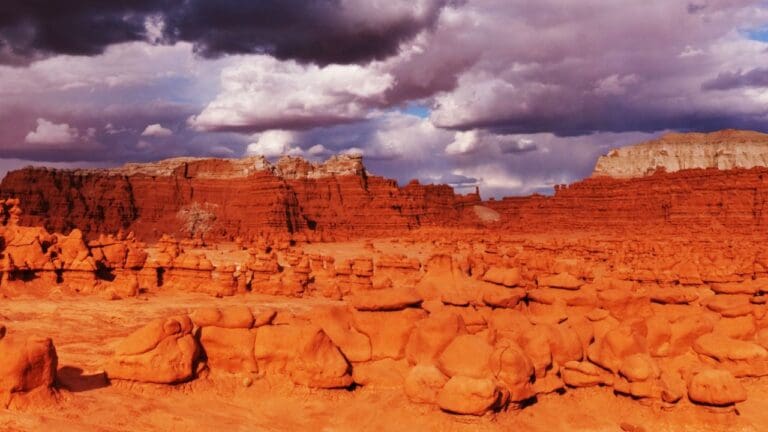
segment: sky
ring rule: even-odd
[[[551,192],[553,185],[572,182],[590,175],[597,157],[612,148],[647,140],[669,131],[706,131],[734,128],[768,131],[768,0],[648,0],[640,2],[617,0],[136,0],[3,0],[0,4],[0,174],[30,164],[60,167],[106,167],[178,156],[233,157],[262,154],[272,159],[288,153],[319,161],[337,153],[362,153],[369,172],[406,182],[414,178],[426,183],[449,183],[464,193],[479,185],[483,198]]]

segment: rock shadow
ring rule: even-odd
[[[83,374],[84,371],[80,368],[71,366],[64,366],[58,369],[57,376],[57,383],[63,388],[72,392],[82,392],[99,389],[109,386],[109,380],[104,372],[87,375]]]

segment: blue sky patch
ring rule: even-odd
[[[764,26],[756,28],[749,29],[744,32],[747,38],[763,42],[768,42],[768,26]]]
[[[411,104],[400,110],[402,112],[407,114],[416,116],[422,118],[426,118],[430,116],[431,110],[429,107],[422,105]]]

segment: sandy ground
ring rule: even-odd
[[[265,307],[299,310],[327,300],[317,299],[290,299],[251,294],[219,299],[200,294],[182,293],[162,294],[111,302],[98,297],[38,298],[0,299],[0,320],[13,332],[51,336],[55,342],[59,356],[59,374],[62,387],[56,405],[20,411],[0,411],[0,431],[282,431],[286,430],[331,431],[507,431],[761,431],[768,430],[768,414],[764,401],[768,399],[768,380],[748,381],[749,401],[738,406],[738,412],[717,412],[685,403],[670,410],[644,405],[603,388],[571,390],[562,395],[548,395],[522,410],[504,412],[479,418],[452,416],[433,408],[411,404],[400,391],[364,388],[351,391],[312,390],[295,386],[275,377],[262,378],[245,388],[240,376],[220,376],[177,386],[161,386],[118,382],[110,385],[103,377],[101,368],[117,341],[152,319],[190,310],[201,305],[247,304],[255,310]]]

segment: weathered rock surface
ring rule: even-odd
[[[113,233],[119,230],[133,231],[141,240],[156,240],[164,233],[185,236],[205,236],[210,239],[254,238],[261,235],[285,236],[296,233],[318,240],[404,231],[421,226],[440,226],[464,220],[478,224],[483,223],[470,207],[480,201],[478,194],[459,196],[447,185],[421,185],[417,181],[400,188],[394,180],[368,175],[359,156],[340,154],[321,164],[311,163],[299,158],[287,157],[272,165],[263,158],[223,159],[180,158],[146,164],[129,164],[121,168],[98,170],[57,170],[41,168],[28,168],[9,173],[0,184],[0,196],[14,196],[20,199],[27,212],[21,217],[23,224],[44,226],[51,231],[67,232],[76,227],[88,234]]]
[[[598,159],[593,176],[606,176],[616,178],[643,177],[658,171],[673,172],[689,169],[699,169],[714,168],[722,170],[741,168],[768,167],[768,134],[748,131],[726,130],[712,133],[670,133],[658,139],[639,144],[613,150]]]
[[[188,316],[176,316],[169,318],[156,320],[137,330],[126,338],[116,347],[114,355],[105,366],[105,370],[109,379],[119,379],[143,382],[166,384],[182,382],[190,379],[194,376],[195,368],[200,355],[199,342],[192,336],[192,322]]]
[[[50,338],[34,337],[24,337],[6,333],[6,328],[0,324],[0,406],[6,408],[13,404],[18,396],[23,397],[32,392],[49,392],[54,387],[58,361],[56,350]]]

